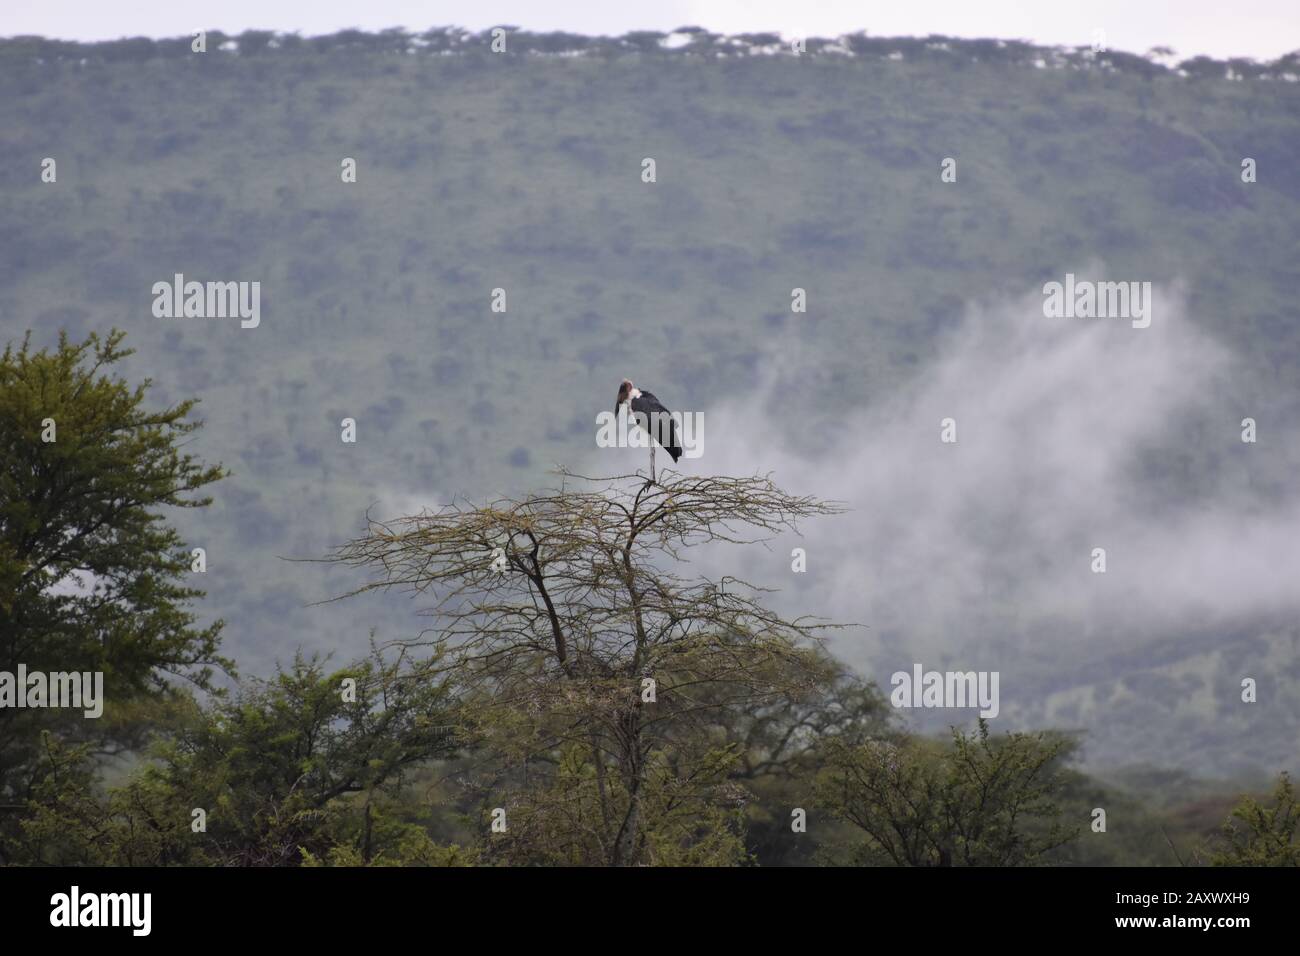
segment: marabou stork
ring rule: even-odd
[[[682,450],[672,415],[652,393],[638,389],[630,380],[625,379],[621,383],[614,412],[617,421],[619,407],[626,403],[629,407],[629,412],[650,438],[650,484],[655,483],[655,444],[663,446],[675,463],[679,460]]]

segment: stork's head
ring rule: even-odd
[[[614,411],[617,420],[619,407],[630,400],[631,394],[634,386],[630,380],[624,379],[621,383]]]

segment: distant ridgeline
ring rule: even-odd
[[[278,50],[328,52],[344,50],[409,55],[477,55],[490,53],[495,31],[504,32],[510,52],[540,55],[611,57],[631,54],[686,57],[727,57],[795,55],[790,41],[775,33],[717,34],[698,27],[683,27],[671,32],[637,31],[618,37],[592,37],[561,32],[532,33],[505,26],[476,33],[454,27],[438,28],[415,34],[397,28],[374,33],[351,30],[316,37],[252,30],[234,36],[214,30],[206,33],[208,48],[236,55],[268,55]],[[1204,56],[1174,62],[1173,51],[1158,46],[1144,56],[1085,45],[1069,48],[1045,47],[1018,40],[960,39],[937,35],[925,37],[873,37],[864,32],[833,38],[808,38],[802,41],[803,54],[869,58],[977,62],[1042,68],[1115,70],[1151,78],[1163,75],[1204,78],[1300,81],[1300,50],[1265,63],[1246,58],[1216,59]],[[42,62],[95,60],[125,61],[190,55],[192,38],[150,40],[142,37],[95,43],[83,43],[24,36],[0,39],[0,64],[32,58]]]

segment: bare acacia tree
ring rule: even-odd
[[[834,670],[818,640],[825,623],[813,618],[785,619],[760,604],[762,590],[730,576],[715,580],[684,574],[686,549],[703,545],[762,543],[806,517],[840,513],[838,504],[785,494],[766,477],[691,477],[669,474],[653,485],[634,475],[594,478],[561,471],[559,489],[479,506],[461,502],[390,522],[370,521],[366,534],[336,549],[326,560],[369,570],[374,579],[341,597],[376,589],[398,589],[429,598],[436,623],[413,643],[434,643],[446,656],[460,690],[465,741],[539,771],[578,747],[592,772],[596,811],[581,820],[583,851],[569,858],[618,866],[655,861],[646,834],[647,790],[656,780],[679,788],[665,798],[662,786],[652,801],[659,810],[679,804],[692,772],[675,763],[672,755],[707,746],[721,709],[747,713],[803,697],[833,678]]]

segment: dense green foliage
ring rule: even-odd
[[[191,706],[163,727],[144,767],[119,788],[101,798],[93,763],[84,749],[70,748],[46,737],[40,777],[15,855],[19,861],[136,865],[291,865],[322,858],[337,860],[341,848],[354,848],[360,863],[418,855],[429,842],[425,830],[392,817],[387,810],[406,770],[450,750],[443,686],[427,666],[408,668],[376,659],[329,673],[318,661],[295,660],[293,667],[267,682],[251,682],[231,701],[220,700],[206,710]],[[347,678],[356,682],[356,693],[349,701],[339,689]]]
[[[991,738],[987,722],[981,719],[975,735],[954,731],[950,749],[923,740],[871,741],[852,747],[836,747],[830,756],[825,798],[836,812],[864,832],[866,839],[855,854],[857,863],[909,866],[1032,865],[1079,833],[1059,822],[1060,810],[1052,801],[1061,789],[1058,764],[1070,745],[1065,739],[1048,740],[1045,735],[1009,734],[1000,740]]]
[[[133,389],[111,372],[130,352],[121,348],[121,333],[75,343],[62,336],[55,351],[33,350],[28,341],[7,347],[0,359],[0,669],[13,675],[22,664],[31,672],[102,672],[106,688],[103,715],[90,719],[65,709],[0,706],[0,802],[23,800],[40,786],[43,772],[37,762],[41,733],[49,729],[104,747],[122,746],[133,738],[131,723],[175,693],[174,677],[208,687],[213,667],[227,664],[217,653],[221,623],[197,628],[189,603],[204,593],[191,585],[190,560],[176,531],[165,520],[162,509],[203,507],[211,500],[194,493],[222,477],[220,467],[206,467],[179,446],[199,425],[189,419],[195,403],[187,400],[156,412],[143,407],[147,383]],[[0,817],[0,859],[8,828]]]
[[[1236,866],[1300,866],[1300,809],[1297,804],[1293,785],[1288,774],[1282,774],[1272,795],[1271,805],[1263,804],[1248,796],[1234,809],[1230,819],[1223,825],[1222,834],[1224,845],[1213,857],[1215,865]]]

